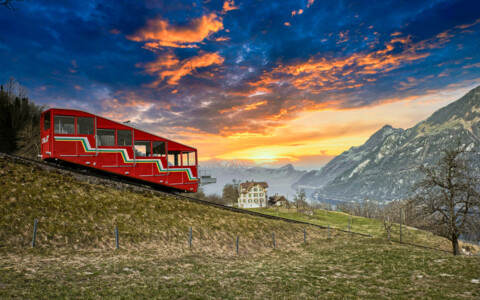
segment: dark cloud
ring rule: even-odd
[[[224,1],[65,1],[54,3],[45,0],[25,3],[18,12],[0,9],[0,81],[5,82],[11,75],[28,87],[32,98],[41,103],[79,107],[116,118],[132,118],[139,124],[166,130],[170,127],[227,135],[236,132],[266,133],[306,110],[327,109],[347,109],[394,101],[478,78],[480,70],[476,65],[480,62],[480,23],[476,23],[480,9],[479,1],[384,1],[371,5],[371,1],[317,1],[307,7],[307,1],[235,1],[226,6]]]

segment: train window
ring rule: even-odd
[[[132,131],[130,130],[117,130],[117,145],[120,146],[132,146]]]
[[[162,157],[166,156],[165,142],[163,142],[153,141],[153,145],[152,152],[154,157]]]
[[[135,141],[135,145],[134,147],[135,151],[135,155],[138,157],[147,157],[151,155],[150,145],[150,141]]]
[[[180,166],[180,156],[181,152],[179,151],[169,151],[168,154],[168,165],[171,166]]]
[[[50,129],[50,112],[48,112],[44,114],[44,128],[42,129],[46,130]]]
[[[115,146],[115,131],[110,129],[97,129],[97,136],[98,146]]]
[[[58,115],[54,116],[54,133],[57,134],[75,134],[75,118],[71,116],[61,116]]]
[[[77,117],[77,134],[81,134],[90,135],[94,134],[94,119],[89,117]]]
[[[182,154],[183,166],[192,166],[196,165],[195,154],[195,152],[183,152]]]

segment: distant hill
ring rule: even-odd
[[[203,186],[206,194],[222,194],[222,191],[225,184],[231,183],[233,179],[243,181],[250,180],[267,182],[269,186],[268,195],[273,195],[276,193],[287,196],[287,193],[290,197],[296,192],[291,186],[307,173],[306,171],[302,171],[296,170],[290,163],[280,168],[268,168],[255,166],[240,160],[216,160],[201,164],[201,169],[205,169],[212,170],[217,178],[217,183]]]
[[[443,149],[456,146],[459,141],[468,146],[468,150],[477,150],[480,140],[480,87],[477,87],[458,100],[437,111],[427,119],[408,129],[396,129],[389,125],[385,126],[371,136],[366,143],[358,147],[353,147],[334,158],[319,171],[312,171],[307,173],[295,183],[293,187],[307,187],[314,190],[314,195],[320,199],[330,199],[346,201],[361,201],[366,199],[382,201],[389,201],[406,197],[409,193],[413,184],[419,180],[422,176],[418,170],[419,165],[435,164],[441,156]],[[480,156],[473,152],[471,158],[474,166],[480,171]]]

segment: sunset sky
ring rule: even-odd
[[[211,159],[247,159],[260,165],[279,166],[290,163],[301,169],[317,169],[349,147],[363,144],[369,136],[386,124],[404,128],[410,127],[480,84],[480,1],[327,1],[313,0],[291,1],[121,1],[103,0],[63,1],[31,0],[14,4],[16,11],[0,6],[0,82],[7,82],[10,76],[28,88],[30,100],[51,106],[78,108],[120,121],[131,120],[136,126],[198,148],[201,162]]]

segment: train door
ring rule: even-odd
[[[51,115],[50,111],[47,112],[43,114],[42,113],[41,122],[41,154],[43,159],[45,159],[51,157],[52,155],[51,142],[52,144],[51,128],[50,130],[51,124]]]
[[[185,172],[182,172],[182,175],[183,183],[188,184],[196,183],[196,180],[193,179],[196,178],[194,172],[196,164],[196,152],[194,151],[182,151],[182,165]]]
[[[168,177],[168,184],[170,185],[174,185],[183,184],[183,174],[181,163],[181,151],[168,150],[168,170],[169,168]]]
[[[76,126],[77,137],[79,138],[76,143],[77,158],[76,161],[77,163],[89,166],[93,166],[96,161],[94,149],[96,147],[94,133],[95,122],[93,117],[77,117]]]
[[[159,183],[164,184],[168,181],[167,177],[168,173],[168,167],[166,150],[167,146],[167,141],[152,141],[152,156],[155,162],[153,165],[153,175],[156,176],[155,182]]]
[[[118,169],[117,170],[119,174],[129,176],[134,176],[133,152],[133,139],[132,130],[117,130],[117,149],[120,151],[115,155],[117,155]]]
[[[153,167],[154,163],[152,159],[151,150],[151,141],[134,141],[135,161],[135,175],[139,177],[149,177],[153,175]]]
[[[115,129],[107,129],[97,128],[97,133],[96,137],[98,157],[97,158],[97,165],[98,167],[110,172],[116,172],[117,165],[117,156],[115,148]]]

